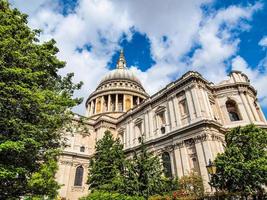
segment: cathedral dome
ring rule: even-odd
[[[135,76],[133,72],[129,70],[126,66],[126,61],[124,56],[123,51],[121,51],[116,67],[116,68],[106,75],[100,82],[96,89],[88,98],[86,102],[87,116],[98,116],[104,113],[114,117],[117,117],[126,112],[130,109],[139,104],[148,97],[148,95],[142,85],[139,79]]]
[[[101,80],[100,84],[102,84],[109,81],[116,80],[129,80],[137,83],[141,85],[141,83],[138,78],[137,78],[133,72],[125,68],[118,68],[114,70],[113,70],[108,74]]]

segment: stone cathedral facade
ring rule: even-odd
[[[58,193],[62,198],[68,200],[75,200],[88,193],[87,179],[89,160],[93,157],[95,144],[104,134],[105,130],[110,130],[115,137],[119,137],[124,146],[125,153],[129,155],[140,146],[138,139],[142,134],[149,149],[162,158],[163,166],[167,167],[165,175],[180,177],[186,175],[191,171],[195,171],[203,177],[205,190],[209,191],[209,177],[206,167],[209,160],[214,160],[217,154],[224,152],[224,135],[229,128],[246,125],[252,123],[263,128],[267,128],[267,123],[265,117],[257,100],[257,92],[250,83],[246,75],[238,71],[231,71],[228,79],[218,84],[213,84],[202,77],[199,73],[192,71],[186,73],[176,81],[172,82],[152,96],[148,95],[138,78],[127,68],[123,52],[121,52],[116,68],[103,78],[94,92],[90,94],[86,102],[86,124],[90,133],[85,133],[78,130],[73,133],[65,133],[69,145],[64,150],[59,160],[59,169],[56,177],[58,182],[63,185]]]

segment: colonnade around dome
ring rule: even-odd
[[[87,115],[89,116],[96,115],[101,113],[105,113],[112,112],[110,113],[117,112],[126,112],[142,102],[144,99],[142,97],[125,93],[117,93],[115,94],[108,94],[100,96],[92,100],[88,103],[87,109]]]

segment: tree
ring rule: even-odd
[[[38,39],[39,30],[31,30],[27,24],[27,16],[21,13],[16,9],[10,8],[9,3],[4,0],[0,0],[0,111],[0,199],[17,199],[23,196],[37,196],[44,195],[54,199],[59,186],[53,178],[57,169],[56,161],[62,142],[62,128],[71,122],[72,117],[71,108],[81,102],[81,99],[75,99],[72,97],[75,90],[80,88],[81,84],[73,84],[72,79],[73,73],[63,77],[58,74],[58,71],[65,66],[64,62],[58,60],[56,56],[58,49],[55,45],[55,41],[51,40],[41,44]]]
[[[123,146],[118,138],[114,140],[110,131],[106,131],[102,139],[98,140],[96,144],[96,152],[94,157],[90,164],[88,182],[90,189],[97,190],[116,191],[120,184],[121,183],[120,178],[123,171],[124,161],[125,159],[123,151]]]
[[[231,192],[238,192],[246,196],[250,194],[263,192],[264,184],[266,187],[267,181],[267,132],[264,130],[253,125],[248,125],[244,127],[238,127],[233,129],[227,133],[225,138],[226,142],[226,148],[224,153],[217,156],[215,160],[215,164],[217,168],[217,172],[212,178],[211,183],[214,187]]]
[[[185,196],[193,198],[200,198],[204,196],[204,191],[203,180],[201,176],[198,173],[194,172],[190,172],[190,174],[183,176],[179,179],[179,186],[178,195]]]
[[[132,159],[129,159],[126,165],[123,182],[124,181],[123,187],[121,188],[121,192],[130,195],[144,196],[146,199],[150,196],[156,194],[160,194],[171,191],[177,189],[178,184],[176,179],[168,178],[163,176],[164,173],[158,156],[154,155],[150,152],[149,153],[145,144],[144,145],[143,137],[141,137],[141,144],[139,152],[134,152],[134,155]]]

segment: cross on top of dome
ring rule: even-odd
[[[116,67],[118,69],[126,69],[127,68],[126,65],[126,60],[125,59],[123,50],[121,50],[120,53],[119,59],[118,59]]]

